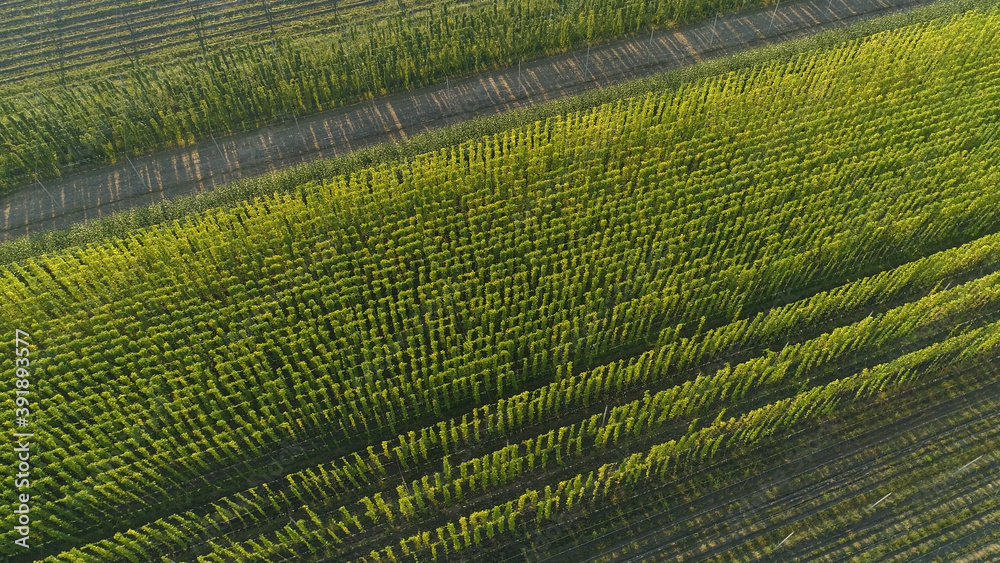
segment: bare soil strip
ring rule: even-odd
[[[201,193],[236,180],[324,157],[331,157],[383,142],[400,139],[465,120],[541,103],[745,50],[803,36],[928,4],[936,0],[805,0],[721,17],[696,25],[621,40],[417,90],[406,92],[268,126],[253,132],[206,140],[190,146],[156,153],[34,184],[0,200],[2,223],[0,241],[42,231],[67,228],[76,223],[95,220],[120,211],[151,204],[182,195]]]

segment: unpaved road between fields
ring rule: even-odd
[[[330,157],[389,140],[400,139],[474,117],[484,116],[564,97],[746,49],[798,37],[930,3],[936,0],[807,0],[725,16],[695,25],[621,40],[433,86],[360,103],[245,133],[205,140],[192,146],[156,153],[34,184],[1,199],[2,229],[0,241],[46,230],[66,228],[75,223],[91,221],[121,211],[182,195],[203,192],[232,181],[319,158]]]

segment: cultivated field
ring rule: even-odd
[[[263,41],[238,42],[210,50],[202,37],[196,57],[167,46],[155,52],[166,61],[140,59],[136,30],[129,31],[133,52],[128,65],[94,71],[94,75],[43,88],[32,79],[14,86],[0,96],[0,141],[7,149],[0,153],[0,194],[85,167],[116,162],[163,148],[183,146],[218,135],[255,129],[265,124],[288,120],[360,100],[433,84],[454,77],[502,67],[648,29],[701,19],[746,5],[735,0],[679,2],[634,0],[512,0],[461,4],[435,3],[419,14],[400,3],[382,17],[347,18],[306,37],[274,33],[268,0],[260,0],[269,21],[270,38]],[[115,19],[108,10],[88,11],[83,11],[109,27]],[[189,24],[202,34],[205,25],[194,10]],[[50,41],[63,37],[59,32],[39,35]],[[195,10],[192,2],[186,0],[185,7]]]
[[[269,41],[277,37],[304,38],[342,25],[346,20],[354,23],[375,20],[400,11],[422,12],[440,3],[423,1],[383,2],[368,0],[325,2],[313,0],[272,0],[227,2],[208,0],[111,2],[107,0],[87,0],[75,2],[60,1],[46,3],[22,1],[7,2],[0,32],[0,84],[14,87],[68,81],[119,71],[138,62],[161,63],[177,57],[187,57],[241,44]]]
[[[302,163],[349,153],[374,144],[402,139],[450,124],[553,100],[766,44],[776,43],[927,3],[923,0],[817,0],[784,4],[770,8],[744,11],[693,25],[625,39],[422,88],[278,123],[244,134],[214,136],[191,145],[122,160],[116,164],[73,173],[42,182],[0,198],[0,241],[101,219],[115,213],[187,195],[206,192],[240,179]]]
[[[1000,336],[1000,56],[1000,12],[993,8],[906,27],[777,63],[764,64],[547,120],[249,202],[0,268],[0,331],[32,334],[33,544],[18,550],[11,511],[0,513],[1,554],[54,561],[350,561],[627,558],[844,560],[850,557],[959,560],[985,557],[996,541],[996,367]],[[2,466],[15,467],[14,452],[1,449]],[[15,374],[15,359],[6,354],[2,370]]]

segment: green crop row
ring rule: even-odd
[[[864,38],[886,30],[952,16],[976,9],[989,10],[995,5],[995,0],[954,0],[947,3],[937,3],[796,39],[686,66],[644,79],[636,80],[487,117],[467,120],[402,140],[384,143],[335,158],[314,160],[308,163],[237,181],[197,195],[182,196],[153,205],[134,208],[64,230],[47,231],[7,241],[0,246],[0,265],[72,247],[126,238],[133,231],[186,218],[222,207],[230,207],[270,194],[296,192],[300,186],[339,175],[345,175],[385,163],[391,163],[462,143],[467,140],[519,128],[555,115],[589,110],[595,106],[625,98],[642,96],[651,91],[669,92],[686,83],[691,83],[731,71],[741,71],[757,65],[787,62],[805,52],[834,48],[846,41]]]
[[[55,84],[64,85],[76,83],[81,77],[110,76],[139,62],[145,64],[201,54],[229,45],[269,41],[274,35],[297,37],[313,35],[343,20],[361,21],[406,9],[424,9],[426,2],[372,2],[329,3],[312,0],[266,0],[254,3],[209,1],[195,3],[185,0],[158,2],[147,0],[114,4],[106,0],[87,0],[79,2],[54,2],[46,4],[11,2],[5,6],[5,18],[0,25],[0,36],[7,41],[0,49],[0,72],[3,76],[1,92],[30,91]]]
[[[472,449],[484,447],[501,436],[515,436],[548,420],[579,414],[597,388],[600,401],[611,401],[624,390],[634,393],[664,377],[648,373],[656,356],[658,372],[666,369],[671,358],[692,358],[687,362],[678,361],[672,369],[682,372],[687,363],[694,367],[707,360],[706,349],[721,350],[758,342],[764,336],[771,345],[788,334],[787,329],[817,326],[831,313],[851,314],[880,305],[876,300],[856,301],[859,296],[877,296],[880,300],[895,299],[903,289],[927,291],[953,266],[980,268],[996,261],[994,235],[963,247],[862,280],[758,316],[749,330],[745,319],[709,332],[693,340],[683,339],[647,359],[639,358],[622,368],[616,364],[576,376],[478,408],[466,415],[400,435],[396,439],[344,457],[334,463],[316,466],[286,476],[287,488],[269,492],[272,502],[262,500],[256,488],[216,501],[210,527],[186,535],[192,541],[206,541],[206,535],[239,527],[261,526],[276,515],[308,504],[314,508],[360,501],[359,494],[377,495],[386,474],[407,473],[432,465],[443,455],[443,471],[414,481],[407,489],[430,498],[458,498],[461,485],[435,493],[428,482],[441,484],[453,473],[471,481],[465,487],[491,481],[499,470],[496,456],[527,455],[527,467],[534,467],[536,456],[542,469],[549,455],[559,462],[575,440],[577,452],[583,445],[582,428],[565,427],[525,441],[525,446],[514,445],[494,451],[481,460],[477,458],[451,466],[449,459]],[[634,408],[666,408],[659,423],[679,416],[681,411],[693,411],[704,389],[715,387],[698,378],[653,397],[648,396],[588,418],[587,448],[597,440],[607,440],[622,424],[617,420],[624,415],[635,419]],[[961,303],[974,307],[981,305],[979,287],[993,288],[994,274],[893,310],[873,324],[866,319],[852,329],[861,337],[884,324],[899,333],[898,327],[916,315],[917,308],[930,312]],[[788,372],[788,366],[800,364],[796,356],[823,354],[830,334],[808,342],[810,352],[798,345],[782,350],[781,365],[774,364],[774,353],[764,358],[763,371],[752,375],[760,380],[769,379],[768,373]],[[171,543],[158,522],[137,538],[146,552],[170,552]],[[878,349],[894,349],[911,335],[903,331],[896,340],[879,342]],[[400,492],[399,504],[410,507],[424,503]],[[933,323],[948,327],[953,320],[942,314],[933,318]],[[717,376],[740,380],[727,368]],[[676,396],[679,392],[694,396],[680,401]],[[599,422],[602,438],[593,433]],[[549,443],[541,450],[531,444]],[[819,360],[829,364],[832,355]],[[117,549],[111,542],[102,548]],[[967,297],[952,301],[955,294]],[[747,371],[749,364],[736,369]],[[862,353],[856,346],[851,353]],[[502,463],[513,463],[508,456]]]
[[[1000,345],[1000,324],[955,337],[893,361],[752,411],[740,417],[717,422],[701,430],[653,447],[647,452],[637,452],[618,463],[605,464],[596,469],[539,489],[529,489],[513,500],[471,513],[432,530],[424,531],[366,555],[365,560],[395,560],[399,551],[408,558],[423,554],[435,558],[477,546],[486,538],[522,527],[542,524],[560,510],[570,510],[575,503],[611,496],[617,489],[639,487],[647,481],[668,478],[680,469],[710,461],[721,447],[751,446],[760,437],[786,430],[810,418],[819,418],[832,412],[841,401],[859,400],[902,387],[947,358],[956,358],[971,365],[994,357]],[[355,515],[343,507],[336,516],[325,520],[313,513],[311,520],[299,520],[286,525],[272,536],[276,542],[265,536],[230,546],[215,545],[216,551],[203,561],[222,561],[233,558],[265,561],[288,560],[322,554],[328,557],[330,544],[342,544],[349,539],[383,523],[383,517],[391,523],[396,517],[385,502],[380,502],[377,510],[363,500]],[[401,504],[401,515],[406,516],[406,504]],[[367,516],[369,520],[363,522],[357,514]]]
[[[131,156],[167,147],[182,146],[213,135],[249,130],[276,120],[283,120],[383,94],[424,86],[455,76],[501,67],[584,44],[627,35],[640,29],[689,21],[736,7],[739,2],[606,0],[555,1],[500,0],[487,4],[434,6],[419,18],[406,11],[383,19],[346,23],[338,33],[296,43],[285,39],[217,50],[202,57],[146,67],[142,65],[78,85],[6,97],[0,101],[0,141],[7,149],[0,154],[0,193],[41,178],[55,177],[82,165],[122,161]]]

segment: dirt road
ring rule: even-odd
[[[331,157],[384,141],[406,137],[463,120],[548,101],[754,47],[798,37],[930,3],[935,0],[806,0],[730,15],[696,25],[618,41],[491,72],[296,119],[248,133],[210,139],[188,147],[161,152],[35,184],[0,200],[2,215],[1,240],[52,229],[67,228],[73,223],[91,221],[115,212],[182,195],[203,192],[239,179],[322,157]]]

